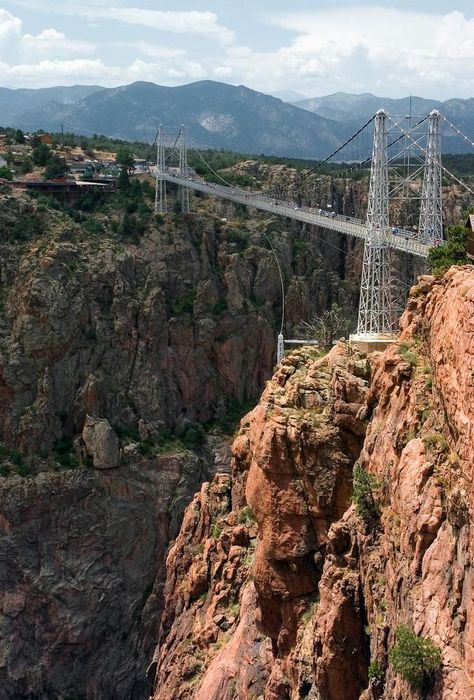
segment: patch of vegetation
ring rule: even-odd
[[[374,493],[380,486],[375,476],[367,471],[356,462],[353,472],[353,494],[352,498],[356,511],[367,527],[372,527],[378,522],[381,513],[379,505],[375,497]]]
[[[11,170],[8,166],[0,166],[0,179],[9,180],[10,182],[13,178],[13,174]]]
[[[22,477],[27,477],[31,475],[32,471],[30,466],[26,461],[24,455],[19,450],[10,448],[0,443],[0,475],[6,477],[10,475],[13,471]]]
[[[368,669],[368,678],[371,679],[382,680],[384,676],[384,671],[379,661],[375,659],[370,662]]]
[[[315,612],[320,600],[319,593],[317,593],[312,601],[309,606],[301,616],[301,623],[305,625],[311,620],[313,619]]]
[[[61,157],[56,155],[52,155],[47,161],[43,175],[43,180],[52,180],[64,177],[68,172],[69,168],[65,160]]]
[[[403,342],[399,344],[399,353],[403,360],[408,363],[411,367],[415,367],[418,362],[418,358],[416,353],[412,350],[412,346]]]
[[[430,640],[417,635],[408,626],[403,624],[396,629],[396,643],[389,655],[394,671],[410,684],[413,689],[420,692],[428,689],[432,686],[436,672],[442,668],[442,660],[441,649]]]
[[[6,477],[10,476],[11,472],[11,466],[7,463],[1,463],[0,466],[0,476],[5,477]]]
[[[322,347],[329,348],[332,346],[333,342],[341,337],[348,337],[352,324],[352,319],[348,311],[338,304],[333,303],[330,309],[323,311],[320,316],[314,317],[308,322],[303,322],[298,329],[298,333],[304,338],[315,340],[319,342]]]
[[[255,517],[249,505],[245,505],[239,512],[238,517],[238,523],[248,526],[255,522]]]
[[[238,601],[236,601],[229,606],[227,611],[229,615],[237,618],[240,612],[240,605]]]
[[[466,256],[467,234],[466,228],[461,224],[457,224],[446,228],[447,239],[446,243],[437,247],[433,247],[429,250],[428,257],[428,261],[431,268],[435,273],[441,274],[453,265],[462,265],[469,262]]]
[[[67,469],[73,469],[79,466],[79,462],[73,448],[72,438],[68,437],[63,437],[56,442],[52,450],[55,460],[63,467]]]
[[[448,444],[446,438],[440,433],[433,431],[431,431],[423,437],[423,442],[426,448],[434,450],[440,452],[446,452],[448,449]]]
[[[226,298],[221,296],[215,305],[213,310],[214,314],[219,315],[223,314],[224,312],[228,310],[228,302]]]
[[[248,241],[248,235],[236,229],[227,229],[224,234],[224,239],[226,242],[234,244],[239,251],[243,251],[247,247]]]
[[[211,525],[210,534],[211,538],[215,539],[219,539],[222,533],[222,528],[218,525],[215,523]]]
[[[195,293],[196,292],[192,291],[185,294],[171,303],[171,312],[173,316],[182,316],[186,314],[191,314],[193,313],[195,297]]]

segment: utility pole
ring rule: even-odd
[[[389,228],[389,183],[388,172],[387,113],[380,109],[376,114],[367,217],[367,238],[365,242],[357,333],[357,337],[377,339],[393,332],[394,315],[391,285],[390,256],[390,249],[387,243],[387,232]]]
[[[179,176],[182,178],[188,178],[187,146],[186,139],[186,129],[184,125],[182,125],[180,131],[180,140],[179,163]],[[188,187],[182,187],[179,188],[179,198],[182,213],[189,213],[190,209],[189,195],[189,191]]]
[[[443,240],[442,199],[441,139],[441,115],[437,110],[433,110],[428,117],[428,132],[425,161],[419,225],[419,236],[422,242],[430,245],[434,245]]]
[[[154,209],[155,213],[165,213],[167,210],[167,203],[166,182],[163,176],[165,172],[165,158],[164,135],[164,130],[161,124],[158,131],[157,146],[156,180],[155,185],[155,205]]]

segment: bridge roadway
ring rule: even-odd
[[[161,176],[168,182],[199,191],[203,192],[209,195],[227,199],[231,201],[292,219],[365,240],[368,236],[366,225],[362,220],[340,215],[333,217],[329,214],[323,212],[319,214],[317,209],[306,207],[297,207],[294,203],[274,199],[264,193],[246,192],[237,188],[233,189],[225,186],[207,182],[193,177],[184,177],[166,172]],[[414,232],[400,229],[398,233],[394,233],[390,228],[386,233],[386,242],[391,248],[409,253],[422,258],[426,258],[430,247],[414,238]]]

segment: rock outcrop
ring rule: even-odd
[[[219,477],[206,487],[187,510],[179,538],[171,550],[167,563],[166,605],[156,660],[155,700],[170,698],[198,698],[205,699],[279,697],[289,681],[285,661],[296,643],[299,622],[316,604],[331,523],[342,517],[350,502],[352,466],[361,449],[366,425],[358,417],[368,390],[368,362],[354,353],[349,358],[347,346],[339,346],[319,360],[317,354],[298,351],[286,358],[266,388],[258,406],[243,421],[241,431],[233,446],[232,490],[229,476]],[[212,526],[208,493],[220,492],[223,479],[226,485],[225,510]],[[199,657],[199,673],[194,674],[188,686],[182,683],[184,664],[192,663]],[[255,671],[251,675],[245,669],[250,660]],[[226,645],[216,653],[215,646]]]
[[[90,416],[86,416],[82,433],[82,437],[87,453],[91,457],[94,467],[101,469],[113,468],[119,466],[120,462],[120,450],[119,441],[116,435],[107,419],[97,419]]]
[[[474,699],[474,580],[472,568],[474,501],[473,474],[474,389],[474,270],[469,266],[450,270],[443,278],[423,277],[413,289],[402,321],[400,342],[366,360],[342,343],[322,359],[314,359],[303,349],[286,358],[266,388],[259,405],[245,418],[233,447],[232,498],[216,546],[228,547],[235,515],[249,507],[258,527],[253,565],[240,561],[228,579],[231,589],[241,602],[256,595],[256,613],[251,616],[241,610],[239,619],[199,616],[189,594],[184,602],[181,594],[196,576],[184,577],[182,549],[171,550],[166,588],[167,612],[156,657],[155,698],[263,698],[267,700],[417,700],[420,689],[395,670],[390,654],[396,643],[397,628],[403,624],[441,649],[442,666],[429,674],[421,672],[423,697],[430,700]],[[198,527],[193,528],[195,555],[192,571],[203,571],[201,588],[213,613],[223,571],[222,565],[209,566],[207,531],[200,542]],[[199,643],[200,670],[184,695],[179,685],[180,669],[190,661],[185,647],[176,647],[176,639],[185,621],[193,620],[186,632]],[[251,658],[249,647],[255,650],[254,629],[264,634],[272,650],[255,662],[264,682],[254,690],[240,657]],[[366,484],[352,504],[352,469],[355,463]],[[223,634],[226,640],[225,651],[208,651]],[[211,644],[200,633],[203,618]],[[169,656],[174,658],[172,674],[166,669]],[[225,633],[217,629],[221,620],[227,628]]]

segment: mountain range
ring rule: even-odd
[[[385,107],[391,114],[406,115],[410,108],[413,115],[426,114],[435,107],[474,141],[474,99],[454,99],[443,102],[416,97],[395,100],[368,94],[356,95],[341,93],[291,103],[247,88],[213,81],[200,81],[177,87],[166,87],[146,82],[139,82],[115,88],[83,85],[34,89],[0,89],[0,125],[32,130],[41,129],[57,132],[61,129],[87,135],[95,133],[128,140],[153,141],[159,125],[163,124],[172,136],[183,122],[187,126],[190,143],[201,148],[206,147],[250,153],[307,158],[322,158],[333,150],[363,124],[379,107]],[[458,153],[472,150],[468,143],[446,131],[444,141],[444,152]],[[344,158],[358,158],[358,153],[345,151]],[[370,137],[364,143],[364,150],[370,149]]]
[[[306,99],[292,102],[297,106],[331,120],[342,124],[352,132],[371,117],[378,109],[383,108],[391,115],[399,117],[407,117],[411,116],[411,124],[415,124],[419,118],[426,115],[435,108],[474,142],[474,98],[464,99],[453,99],[442,101],[414,96],[396,99],[377,96],[369,93],[353,94],[339,92],[327,96]],[[473,148],[459,137],[446,123],[442,134],[443,152],[448,153],[474,153]]]

